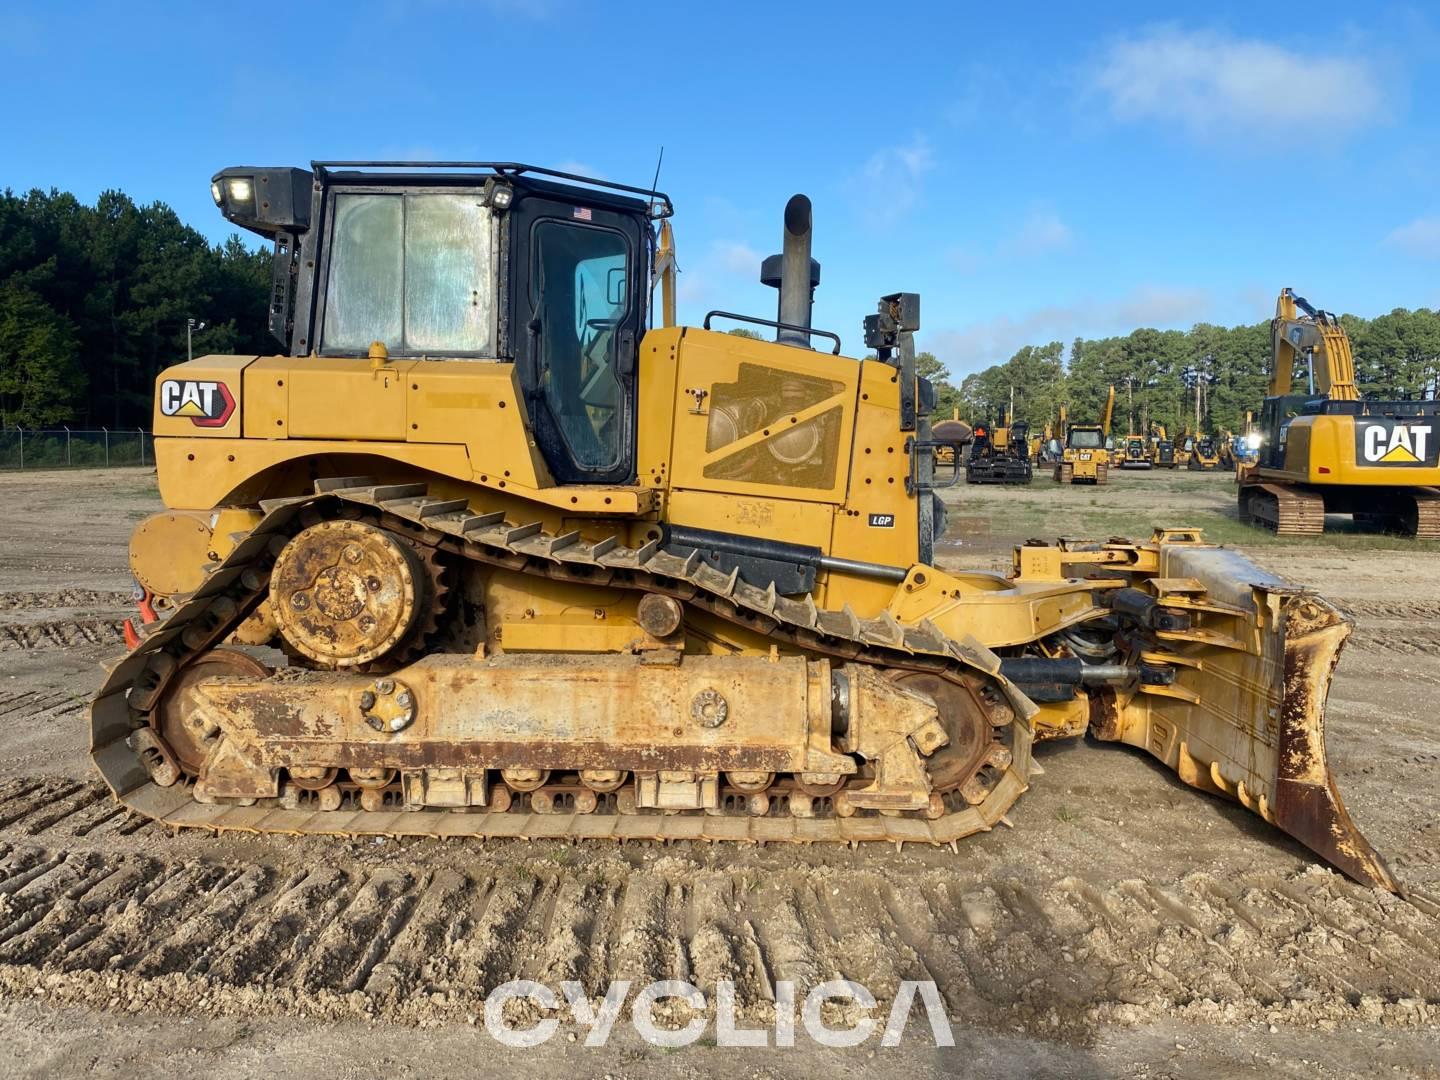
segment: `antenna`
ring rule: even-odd
[[[653,216],[653,209],[655,202],[655,197],[653,193],[658,190],[658,180],[663,162],[664,148],[662,144],[659,149],[659,154],[657,160],[657,164],[651,189],[652,193],[647,214]]]

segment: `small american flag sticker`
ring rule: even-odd
[[[575,207],[573,210],[573,218],[577,220],[588,221],[592,221],[592,210],[587,207]]]

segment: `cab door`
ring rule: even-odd
[[[533,430],[557,483],[629,483],[634,477],[635,446],[636,354],[643,321],[645,254],[641,221],[637,217],[596,207],[581,206],[528,192],[518,198],[511,222],[513,319],[510,331]]]

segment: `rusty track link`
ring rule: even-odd
[[[1258,523],[1275,532],[1277,536],[1317,536],[1323,534],[1325,519],[1324,503],[1321,496],[1278,484],[1261,484],[1241,489],[1240,496],[1240,516],[1242,521]]]
[[[1412,494],[1415,504],[1415,530],[1414,534],[1417,539],[1440,539],[1440,492],[1432,488],[1417,490]]]
[[[92,705],[92,756],[113,793],[125,806],[169,826],[298,834],[466,836],[610,839],[948,843],[994,826],[1027,786],[1031,765],[1030,703],[998,674],[998,659],[975,640],[955,641],[928,623],[901,624],[888,614],[864,620],[849,609],[821,611],[808,596],[798,602],[753,586],[702,562],[697,552],[686,559],[661,551],[658,540],[630,549],[614,535],[593,543],[576,533],[550,534],[537,522],[513,524],[498,514],[474,514],[457,501],[431,498],[424,484],[378,485],[368,477],[317,480],[315,495],[263,501],[264,518],[157,631],[115,666]],[[615,812],[607,799],[595,813],[537,812],[521,799],[512,810],[455,814],[441,809],[363,811],[349,794],[339,811],[281,807],[274,799],[250,806],[198,803],[185,782],[164,788],[156,784],[127,740],[132,731],[143,726],[170,679],[190,660],[221,642],[266,595],[270,566],[308,509],[323,514],[347,505],[380,512],[423,532],[424,541],[458,556],[504,568],[577,583],[665,593],[808,653],[895,670],[929,672],[957,681],[965,671],[986,673],[1009,699],[1018,716],[1008,727],[1011,759],[981,804],[972,806],[952,792],[940,817],[874,815],[799,817]]]

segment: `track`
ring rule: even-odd
[[[436,809],[362,808],[358,789],[323,811],[307,800],[246,805],[197,802],[186,782],[155,783],[128,740],[176,671],[230,634],[267,594],[271,565],[287,539],[304,525],[340,511],[384,514],[384,520],[414,531],[419,541],[460,558],[571,582],[663,593],[809,653],[893,670],[923,672],[956,682],[991,670],[995,658],[972,640],[955,642],[928,622],[901,624],[888,613],[862,620],[847,606],[841,611],[819,610],[808,594],[799,602],[753,586],[704,563],[697,550],[684,557],[663,551],[658,538],[630,549],[614,535],[595,542],[582,541],[579,532],[551,535],[537,522],[515,525],[500,513],[472,514],[465,500],[431,499],[424,484],[376,485],[372,479],[351,477],[316,481],[316,494],[261,502],[266,516],[178,609],[113,670],[92,706],[93,753],[101,773],[126,806],[171,825],[209,829],[378,836],[386,835],[702,839],[747,841],[948,843],[995,826],[1027,786],[1032,735],[1028,722],[1032,708],[1021,693],[997,675],[989,675],[997,709],[1007,709],[1001,755],[973,804],[956,788],[938,791],[937,815],[860,813],[841,817],[828,798],[811,800],[786,793],[765,812],[722,815],[634,813],[606,798],[595,812],[571,812],[571,800],[515,798],[513,807],[459,815]]]
[[[99,783],[49,779],[0,785],[0,986],[43,985],[51,996],[103,1002],[118,993],[225,1013],[306,1012],[316,1016],[385,1015],[397,1019],[475,1014],[486,992],[509,979],[577,980],[595,994],[612,979],[734,980],[742,1007],[764,1010],[779,979],[806,987],[835,976],[861,981],[883,998],[904,978],[935,979],[953,1014],[996,1026],[1029,1016],[1073,1032],[1092,1023],[1095,1010],[1125,1004],[1154,1011],[1210,1000],[1243,1016],[1296,1007],[1315,1017],[1352,1015],[1352,1001],[1375,996],[1381,1009],[1412,1011],[1440,987],[1440,922],[1415,907],[1318,869],[1291,875],[1189,873],[1177,882],[1125,879],[1101,890],[1074,876],[1035,881],[1015,872],[985,877],[932,867],[897,875],[880,868],[801,872],[704,868],[683,852],[631,860],[615,854],[570,867],[567,847],[543,857],[495,863],[486,855],[417,863],[391,841],[374,861],[337,842],[323,860],[213,862],[173,856],[166,831],[115,806]]]
[[[1242,488],[1238,496],[1240,520],[1245,523],[1257,523],[1275,532],[1277,536],[1318,536],[1324,533],[1325,515],[1323,499],[1318,495],[1307,493],[1284,485],[1263,484]]]

